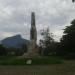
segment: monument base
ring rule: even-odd
[[[28,58],[32,58],[40,56],[38,54],[30,53],[26,53],[21,57]]]
[[[38,50],[39,52],[38,47],[34,40],[31,40],[29,45],[28,48],[28,52],[24,54],[24,57],[32,58],[33,57],[37,57],[39,55],[38,52]]]

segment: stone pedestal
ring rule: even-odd
[[[34,40],[30,41],[30,43],[28,47],[28,52],[23,55],[24,57],[28,58],[37,57],[38,55],[38,47]]]
[[[38,55],[38,49],[37,45],[33,39],[30,44],[28,54],[29,52],[30,56],[34,56]]]

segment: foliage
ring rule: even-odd
[[[72,2],[75,2],[75,0],[72,0]]]
[[[2,45],[0,45],[0,56],[7,55],[6,48]]]
[[[27,52],[28,49],[27,44],[23,44],[22,47],[23,52]]]
[[[27,53],[27,46],[28,45],[24,44],[23,43],[22,48],[16,48],[10,47],[12,48],[7,48],[2,45],[0,45],[0,56],[5,56],[3,55],[10,56],[20,56],[24,54],[26,51]]]
[[[74,19],[71,23],[71,25],[66,27],[64,30],[64,32],[65,36],[64,34],[61,40],[61,50],[62,48],[65,54],[71,54],[69,53],[73,54],[72,53],[74,54],[75,52],[75,21]]]
[[[46,30],[42,30],[41,34],[43,37],[40,41],[40,50],[42,51],[40,51],[42,55],[47,55],[51,52],[52,52],[54,42],[53,38],[52,33],[51,34],[48,27]]]

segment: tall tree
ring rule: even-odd
[[[75,21],[74,19],[71,23],[71,25],[66,27],[64,30],[64,31],[65,36],[64,34],[61,40],[62,48],[66,51],[64,52],[71,53],[75,53]]]
[[[5,47],[4,46],[0,44],[0,56],[5,55],[7,55],[7,51]]]
[[[75,2],[75,0],[72,0],[72,2]]]
[[[48,53],[52,51],[51,50],[52,44],[54,40],[53,41],[52,35],[49,30],[49,28],[45,29],[47,30],[42,30],[41,34],[43,37],[44,38],[40,40],[40,45],[41,47],[40,48],[44,49],[42,50],[42,54],[46,55],[50,54]]]

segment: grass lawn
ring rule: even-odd
[[[55,64],[59,64],[63,63],[63,61],[57,57],[47,57],[33,58],[18,58],[13,56],[11,57],[0,57],[0,65],[28,65],[27,62],[29,60],[31,60],[31,65],[44,65]]]
[[[51,57],[48,58],[46,57],[38,59],[40,58],[34,58],[32,59],[33,63],[30,67],[30,65],[26,65],[25,62],[26,61],[29,59],[18,59],[15,57],[0,57],[0,75],[75,75],[75,60],[66,60],[62,61],[64,62],[63,64],[62,62],[58,57]],[[61,62],[62,64],[60,64]]]
[[[74,61],[70,60],[72,61],[64,61],[64,63],[62,64],[58,64],[44,65],[38,65],[28,66],[30,65],[26,66],[28,65],[24,66],[26,65],[16,66],[7,66],[9,65],[5,66],[4,65],[2,66],[1,64],[0,69],[0,75],[75,75],[75,61],[73,60]]]

